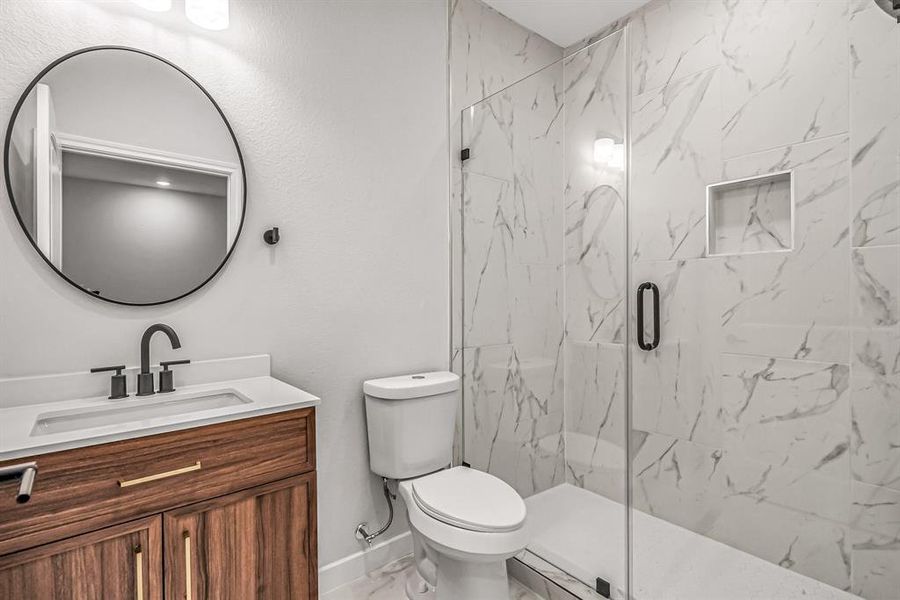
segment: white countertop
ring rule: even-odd
[[[319,398],[266,374],[238,379],[207,382],[181,386],[173,393],[139,397],[133,395],[119,400],[111,400],[104,396],[45,402],[11,403],[0,406],[0,461],[122,440],[319,405]],[[245,400],[238,404],[106,425],[97,425],[69,431],[35,433],[36,420],[55,414],[88,412],[143,402],[150,403],[204,395],[213,392],[231,393]]]

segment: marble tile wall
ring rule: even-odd
[[[540,151],[541,139],[530,144],[535,148],[522,147],[530,143],[524,137],[515,147],[520,153],[518,181],[513,176],[513,148],[507,144],[513,134],[512,113],[491,115],[487,109],[462,111],[562,59],[562,49],[501,15],[478,0],[450,0],[448,10],[450,75],[451,219],[451,369],[463,377],[465,364],[472,364],[475,349],[488,340],[487,345],[511,341],[506,332],[515,329],[503,316],[496,324],[490,320],[517,300],[503,294],[510,281],[525,281],[534,290],[539,280],[556,277],[552,269],[555,249],[535,222],[542,219],[545,206],[550,209],[549,219],[562,219],[559,205],[535,203],[542,182],[524,161],[529,151]],[[484,127],[483,147],[489,144],[488,139],[498,140],[499,163],[472,170],[464,179],[459,156],[462,141],[464,114]],[[469,187],[467,197],[482,193],[495,194],[487,204],[470,207],[468,227],[476,238],[483,233],[498,244],[494,249],[472,247],[468,256],[463,257],[463,186]],[[484,277],[482,290],[475,281],[464,286],[463,273],[470,273],[479,258],[490,261],[491,276],[500,275],[496,282]],[[538,293],[529,299],[530,309],[523,306],[517,313],[518,330],[524,332],[522,319],[534,315],[528,311],[554,301],[552,296]],[[512,97],[497,97],[489,107],[500,111],[513,109]],[[510,236],[492,235],[495,216],[499,227],[509,217]],[[464,309],[476,298],[484,308],[476,315]],[[457,462],[463,459],[461,444],[456,453]],[[523,459],[527,461],[532,451],[523,448]],[[531,127],[539,126],[539,119],[531,121]],[[523,123],[528,120],[519,110]],[[462,430],[456,441],[463,441]]]
[[[626,46],[622,31],[547,67],[462,111],[462,145],[471,151],[461,170],[461,366],[464,382],[464,452],[466,461],[501,477],[526,496],[567,480],[624,501],[625,415],[624,327],[625,323],[625,179],[623,163],[627,114]],[[601,137],[611,140],[610,157],[595,161],[594,142]]]
[[[464,375],[466,459],[505,478],[526,496],[564,480],[622,501],[625,435],[625,303],[630,297],[625,266],[630,259],[632,282],[655,281],[662,293],[662,343],[653,353],[631,348],[633,492],[635,507],[790,569],[873,600],[900,599],[900,278],[900,28],[869,0],[657,0],[598,35],[563,51],[517,30],[475,0],[458,0],[451,19],[457,53],[497,37],[484,33],[497,24],[516,41],[451,66],[456,110],[491,96],[461,116],[460,139],[472,149],[472,160],[454,173],[455,233],[460,236],[455,271],[455,364]],[[706,185],[788,170],[794,173],[793,233],[790,247],[741,245],[733,256],[708,256],[706,235]],[[624,139],[627,130],[631,144],[627,197],[631,246],[625,249],[625,172],[594,163],[591,145],[596,138]],[[510,89],[508,84],[532,73],[538,74]],[[744,205],[750,223],[757,203]]]
[[[462,0],[454,7],[463,13],[461,28],[469,27],[470,59],[483,74],[474,93],[462,77],[461,91],[468,101],[495,86],[514,82],[516,75],[551,57],[556,61],[525,78],[496,92],[461,112],[460,138],[471,154],[459,173],[461,211],[460,216],[460,366],[463,378],[463,423],[464,459],[474,466],[503,478],[525,497],[565,481],[564,451],[563,242],[564,207],[562,182],[563,104],[563,68],[558,47],[552,54],[546,51],[547,42],[525,31],[482,5]],[[500,46],[501,56],[491,56],[474,41],[489,33],[512,45]],[[506,72],[492,66],[506,57]],[[478,7],[474,21],[468,21],[464,16]]]
[[[626,181],[624,163],[612,157],[594,156],[594,144],[597,139],[609,139],[625,148],[628,114],[627,56],[626,37],[621,29],[572,54],[563,61],[565,87],[564,135],[565,235],[565,425],[567,482],[624,502],[625,490],[625,382],[625,328],[627,272],[626,227]]]
[[[897,238],[900,214],[900,28],[872,2],[862,0],[680,1],[651,3],[630,20],[632,73],[631,251],[633,282],[655,281],[662,291],[663,343],[653,353],[632,349],[634,506],[790,569],[873,600],[900,598],[900,538],[896,529],[900,475],[900,247]],[[708,184],[793,169],[794,184],[793,247],[788,251],[709,256],[705,247],[705,188]]]

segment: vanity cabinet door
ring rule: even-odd
[[[165,563],[166,600],[296,600],[317,598],[316,517],[315,473],[310,473],[164,513]]]
[[[162,600],[162,523],[159,515],[0,557],[0,600]]]

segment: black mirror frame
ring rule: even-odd
[[[26,88],[14,107],[8,124],[3,148],[4,156],[4,174],[7,194],[14,213],[23,231],[31,245],[47,265],[59,276],[68,283],[88,296],[118,305],[135,306],[155,306],[174,302],[190,295],[202,288],[216,277],[229,260],[236,247],[241,235],[246,216],[247,206],[247,179],[245,165],[240,147],[231,125],[221,108],[207,90],[193,77],[183,69],[166,59],[144,50],[125,46],[101,45],[83,48],[65,55],[52,62],[39,73]],[[240,166],[242,181],[241,217],[233,242],[217,268],[203,281],[195,287],[184,293],[169,299],[152,302],[129,302],[108,298],[93,293],[68,277],[51,262],[38,247],[33,237],[29,232],[16,204],[11,186],[9,153],[12,139],[13,126],[28,95],[46,74],[62,62],[79,55],[100,50],[117,50],[137,53],[157,60],[178,71],[201,90],[219,114],[233,141]]]

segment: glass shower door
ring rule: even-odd
[[[630,461],[633,591],[634,598],[851,598],[842,589],[869,600],[900,598],[900,239],[897,235],[900,210],[900,28],[873,3],[779,3],[737,2],[729,9],[697,16],[685,2],[645,16],[641,28],[664,16],[668,28],[687,23],[716,39],[721,51],[694,57],[689,69],[663,72],[669,58],[635,64],[629,194],[631,299],[637,319],[637,286],[650,281],[660,289],[660,342],[657,348],[642,349],[637,340],[651,342],[656,331],[649,316],[631,347],[631,450]],[[632,55],[646,58],[654,32],[643,30]],[[689,51],[673,39],[666,56]],[[645,315],[652,314],[652,294],[644,294]]]

